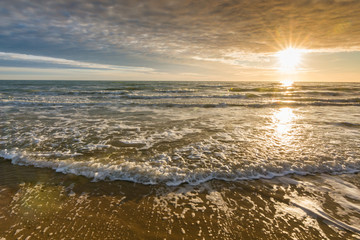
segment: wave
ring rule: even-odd
[[[328,90],[333,91],[348,92],[355,92],[360,91],[360,88],[356,87],[350,87],[352,88],[344,87],[340,87],[336,88],[327,88]]]
[[[360,90],[360,88],[355,87],[349,88],[338,88],[320,87],[298,86],[288,88],[286,87],[278,86],[280,87],[264,87],[248,88],[236,87],[232,87],[227,90],[230,92],[249,92],[270,93],[286,93],[284,92],[291,93],[311,94],[315,95],[326,95],[337,96],[343,94],[347,94],[358,93]]]
[[[337,126],[340,126],[350,128],[360,128],[360,124],[347,122],[341,122],[337,123],[330,123]]]
[[[83,161],[62,160],[50,161],[44,159],[40,160],[26,156],[26,153],[8,152],[6,150],[0,152],[0,157],[10,160],[13,165],[32,166],[42,168],[49,168],[61,173],[68,174],[73,174],[86,177],[96,181],[118,181],[116,180],[127,181],[148,185],[165,184],[169,186],[177,186],[186,183],[192,185],[197,185],[212,180],[235,181],[266,179],[283,176],[291,174],[300,175],[308,175],[322,173],[335,174],[356,173],[360,172],[360,163],[350,163],[338,162],[337,164],[309,165],[302,164],[290,166],[288,162],[282,165],[274,166],[270,164],[266,165],[261,164],[257,166],[255,164],[251,164],[242,168],[234,168],[223,166],[216,168],[204,168],[198,167],[195,169],[181,167],[166,164],[167,161],[171,161],[170,157],[163,154],[158,159],[154,159],[144,162],[136,162],[130,161],[117,164]]]
[[[357,99],[290,99],[252,102],[236,102],[232,101],[201,103],[193,102],[189,103],[165,102],[119,102],[117,106],[118,107],[134,106],[149,107],[178,108],[223,108],[236,107],[259,108],[284,107],[320,106],[360,106],[360,99],[356,98]],[[87,99],[80,100],[70,99],[65,102],[64,99],[52,100],[30,100],[32,99],[22,100],[0,99],[0,105],[5,106],[9,105],[12,106],[16,105],[21,106],[72,106],[113,106],[115,102],[107,100],[98,101],[94,100],[91,101]],[[238,96],[232,97],[223,97],[223,99],[235,100],[238,99],[247,99],[247,96]],[[140,98],[137,100],[160,100],[165,98],[152,98]]]
[[[129,94],[129,95],[122,96],[123,98],[134,99],[202,99],[200,98],[215,99],[219,98],[222,99],[222,98],[225,99],[231,98],[236,99],[242,99],[249,98],[257,96],[253,94],[246,94],[226,95],[133,95]]]
[[[219,103],[206,103],[202,104],[196,103],[128,103],[133,106],[150,107],[174,108],[227,108],[236,107],[257,108],[269,108],[288,107],[292,107],[315,106],[360,106],[360,103],[348,102],[342,103],[344,102],[302,102],[304,103],[299,102],[283,101],[277,101],[279,102],[263,103],[227,103],[223,102]]]
[[[233,87],[229,89],[228,90],[228,91],[233,92],[281,92],[290,91],[294,91],[294,89],[292,87],[291,89],[285,88],[268,87],[252,88],[239,88]]]
[[[159,89],[155,89],[154,92],[163,93],[191,93],[198,92],[198,90],[194,89],[177,89],[169,90]]]

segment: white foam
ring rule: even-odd
[[[224,170],[220,167],[204,167],[193,169],[182,163],[177,163],[168,155],[162,154],[155,158],[145,162],[124,161],[120,162],[104,163],[99,162],[89,159],[80,161],[68,160],[56,160],[48,161],[45,155],[40,158],[38,156],[24,152],[20,154],[14,151],[10,152],[6,150],[1,150],[0,156],[11,160],[13,164],[26,165],[32,165],[36,167],[42,167],[51,168],[59,172],[85,176],[95,181],[104,180],[123,180],[146,184],[155,184],[164,183],[171,186],[175,186],[184,183],[188,183],[191,185],[197,185],[207,181],[215,179],[227,181],[235,181],[257,179],[269,179],[278,176],[284,176],[290,174],[305,174],[308,172],[299,172],[292,170],[288,170],[285,168],[278,172],[273,172],[267,171],[263,173],[256,172],[257,166],[248,166],[241,171],[233,172],[228,170]],[[341,172],[346,174],[346,171]]]

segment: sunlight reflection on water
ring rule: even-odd
[[[294,114],[293,109],[286,107],[287,108],[282,108],[275,112],[273,116],[274,129],[276,134],[279,138],[284,138],[287,134],[288,136],[289,131],[292,129],[294,120],[298,117]]]
[[[294,82],[293,80],[287,79],[285,80],[284,80],[280,82],[282,87],[286,87],[287,88],[292,87],[292,86]]]

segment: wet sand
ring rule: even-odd
[[[105,182],[107,181],[94,182],[84,177],[68,174],[57,173],[50,169],[11,165],[9,160],[0,159],[0,239],[360,239],[360,174],[328,175],[324,174],[303,176],[287,176],[267,180],[263,179],[237,182],[211,181],[195,186],[184,184],[174,187],[163,185],[145,185],[122,181]]]

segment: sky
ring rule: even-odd
[[[286,80],[301,81],[360,81],[360,0],[218,0],[214,1],[206,0],[96,0],[2,0],[0,7],[0,79],[7,80],[17,79],[62,80],[193,80],[216,81],[282,81]],[[301,49],[301,58],[293,71],[282,71],[278,52],[288,48]]]

